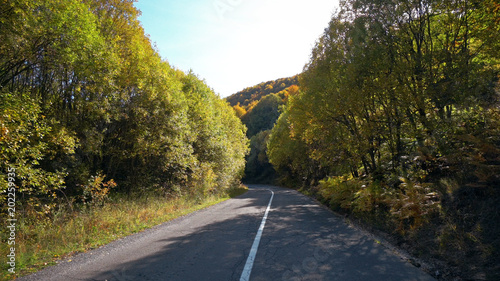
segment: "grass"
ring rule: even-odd
[[[11,275],[8,271],[9,266],[3,261],[1,268],[0,280],[11,280],[37,271],[45,267],[56,264],[57,261],[75,254],[88,251],[118,239],[141,231],[201,209],[214,205],[233,197],[239,196],[248,190],[244,186],[230,190],[226,194],[219,196],[212,195],[202,200],[185,197],[169,199],[162,197],[120,198],[112,200],[103,206],[85,207],[73,212],[61,211],[48,218],[20,218],[16,230],[16,273]],[[0,247],[1,256],[6,257],[11,246],[7,245],[7,231],[3,231],[2,236],[2,243]]]

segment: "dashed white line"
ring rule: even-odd
[[[251,273],[255,258],[263,231],[274,196],[274,191],[270,190],[272,194],[266,210],[263,218],[255,238],[248,257],[240,279],[240,281],[249,281]]]

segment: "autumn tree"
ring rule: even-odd
[[[252,137],[261,131],[272,129],[275,123],[279,116],[279,108],[282,103],[282,99],[274,94],[266,96],[262,99],[253,107],[241,118],[243,123],[247,126],[248,130],[247,133],[248,137]]]

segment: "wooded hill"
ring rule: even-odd
[[[274,183],[276,178],[276,173],[267,156],[267,143],[270,131],[274,126],[280,115],[280,109],[286,102],[289,96],[298,92],[298,76],[294,76],[289,78],[284,78],[259,84],[255,86],[247,88],[242,91],[230,96],[225,99],[230,102],[239,118],[240,117],[243,123],[247,128],[247,136],[250,140],[250,152],[246,159],[245,174],[244,181],[254,183]]]
[[[266,96],[274,93],[278,93],[288,88],[293,85],[298,85],[298,75],[291,77],[287,78],[283,78],[271,81],[265,82],[259,84],[245,89],[226,98],[226,99],[230,104],[232,106],[239,105],[243,107],[247,107],[252,104],[257,102]]]

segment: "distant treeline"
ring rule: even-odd
[[[231,107],[192,73],[186,74],[162,60],[138,21],[139,12],[130,0],[17,0],[0,2],[0,171],[0,189],[7,190],[6,172],[15,168],[17,192],[24,210],[42,214],[51,212],[62,200],[80,202],[98,201],[110,192],[133,194],[153,192],[175,196],[183,194],[202,196],[219,192],[240,181],[248,147],[245,128],[235,114]],[[0,201],[6,202],[2,191]]]
[[[226,99],[230,104],[232,106],[239,105],[247,109],[253,106],[260,100],[264,97],[271,94],[278,93],[288,88],[293,85],[298,85],[298,75],[287,78],[283,78],[271,81],[265,82],[259,84],[245,89],[226,98]]]

